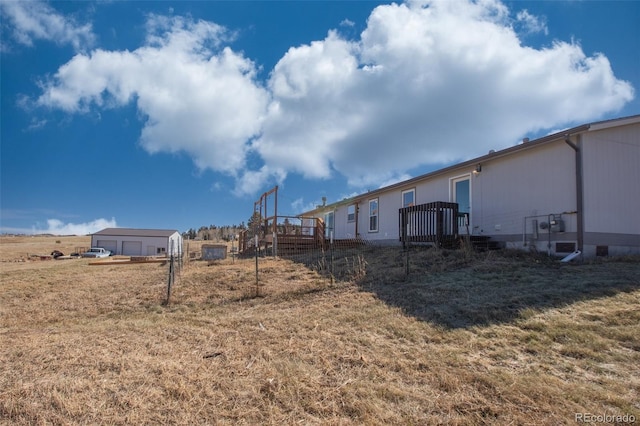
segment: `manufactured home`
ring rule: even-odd
[[[104,248],[117,255],[134,256],[161,256],[180,255],[182,252],[182,237],[178,231],[174,230],[143,229],[121,228],[107,228],[91,235],[91,246]]]
[[[424,223],[429,222],[428,215],[417,216],[422,212],[433,212],[438,205],[438,227],[462,235],[490,240],[504,247],[543,251],[555,255],[564,255],[578,251],[585,257],[640,253],[640,134],[640,115],[582,125],[531,141],[525,139],[520,144],[398,183],[334,203],[320,206],[299,216],[319,218],[336,239],[358,238],[381,243],[396,244],[414,237],[413,241],[431,241],[418,238]],[[448,216],[442,212],[454,212]]]

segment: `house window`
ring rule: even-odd
[[[354,222],[355,220],[355,212],[356,208],[355,204],[353,205],[348,206],[347,211],[347,222]]]
[[[325,237],[329,238],[330,236],[331,238],[331,233],[334,229],[334,213],[333,211],[324,214],[325,230]]]
[[[402,208],[407,207],[414,206],[415,204],[415,189],[412,189],[408,190],[402,191]]]
[[[369,200],[369,232],[378,232],[378,221],[379,211],[378,198]]]

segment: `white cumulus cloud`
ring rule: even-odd
[[[523,10],[517,13],[516,18],[517,22],[521,24],[526,33],[541,33],[548,34],[548,28],[545,19],[531,14],[527,10]]]
[[[145,121],[140,140],[142,146],[150,153],[183,151],[189,154],[197,166],[235,175],[244,164],[248,140],[259,132],[269,97],[267,91],[255,81],[256,68],[252,62],[229,48],[220,46],[227,36],[225,29],[213,23],[178,17],[170,18],[151,16],[148,21],[147,44],[133,51],[107,51],[98,49],[88,54],[78,54],[60,68],[51,80],[42,83],[44,91],[37,101],[38,105],[57,108],[73,113],[84,113],[96,107],[111,108],[134,102]]]
[[[44,229],[34,229],[33,233],[38,233],[58,235],[84,235],[91,234],[106,228],[117,227],[116,220],[113,218],[109,220],[102,218],[85,223],[65,223],[58,219],[47,219],[47,227]]]
[[[327,179],[339,172],[355,187],[374,186],[394,179],[417,167],[458,161],[510,145],[528,133],[590,121],[619,110],[635,96],[632,85],[616,78],[605,54],[586,55],[575,42],[556,41],[540,49],[524,46],[512,24],[517,21],[529,31],[546,32],[546,22],[525,11],[513,11],[498,0],[465,1],[436,0],[376,6],[358,40],[346,39],[331,29],[325,38],[289,49],[274,67],[266,84],[257,80],[255,63],[229,47],[231,36],[226,29],[213,23],[178,17],[149,16],[146,43],[134,51],[107,51],[99,49],[87,54],[78,54],[60,68],[51,79],[42,83],[43,93],[35,103],[79,114],[97,108],[114,108],[134,101],[145,123],[139,141],[149,153],[186,151],[200,169],[209,169],[236,177],[236,194],[256,193],[268,182],[283,182],[291,172],[312,179]]]
[[[0,10],[4,21],[10,24],[12,39],[23,45],[32,46],[35,40],[43,40],[53,42],[59,45],[68,44],[72,45],[76,51],[92,46],[95,41],[91,23],[80,24],[73,17],[65,16],[59,13],[46,2],[38,1],[22,1],[0,0]],[[7,47],[3,43],[3,50]],[[5,26],[3,23],[3,32]]]
[[[509,12],[501,2],[488,0],[479,2],[443,1],[378,6],[369,16],[368,25],[358,41],[346,41],[333,31],[323,40],[290,49],[275,67],[270,82],[273,99],[259,139],[253,145],[268,165],[313,178],[325,178],[337,171],[357,186],[372,185],[386,181],[416,166],[453,162],[507,146],[527,133],[564,124],[590,120],[619,109],[635,95],[631,84],[615,78],[610,63],[604,55],[586,56],[579,45],[558,41],[548,48],[538,50],[523,46],[510,25]]]

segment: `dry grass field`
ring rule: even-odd
[[[410,253],[409,276],[405,275],[406,260],[400,251],[369,248],[336,257],[333,281],[313,267],[283,259],[259,258],[260,297],[256,297],[255,259],[230,259],[214,262],[190,261],[179,270],[169,305],[165,303],[169,267],[157,264],[91,266],[87,260],[29,260],[57,249],[66,254],[89,243],[89,237],[0,237],[0,424],[341,424],[575,424],[577,413],[640,419],[640,263],[638,258],[610,259],[565,266],[544,257],[514,253],[420,250]]]

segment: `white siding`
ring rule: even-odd
[[[356,238],[356,225],[355,221],[349,222],[347,217],[348,207],[347,205],[339,207],[335,210],[334,223],[334,237],[342,239],[349,238]],[[359,229],[361,232],[362,228]]]
[[[416,187],[416,204],[438,201],[452,201],[451,186],[452,179],[470,174],[472,233],[478,235],[502,235],[512,239],[521,239],[524,218],[528,216],[576,211],[574,151],[565,142],[560,142],[485,162],[480,173],[471,173],[475,167],[462,168],[407,187],[400,187],[375,195],[379,199],[380,227],[378,233],[368,233],[365,238],[375,240],[398,239],[398,211],[402,202],[402,191]],[[575,231],[575,215],[566,215],[562,217],[568,226],[567,231]],[[361,229],[368,229],[368,211],[361,209]]]
[[[482,171],[472,176],[472,220],[473,234],[505,236],[512,240],[517,235],[522,234],[524,218],[539,215],[538,221],[547,221],[546,215],[559,213],[576,211],[576,194],[575,151],[561,140],[552,144],[523,151],[482,164]],[[576,232],[575,215],[566,214],[563,218],[567,224],[567,232]]]
[[[481,171],[474,173],[476,165],[471,162],[427,176],[423,179],[357,197],[359,205],[357,217],[359,237],[369,240],[398,242],[398,211],[402,206],[402,191],[415,189],[415,204],[421,204],[438,201],[453,201],[452,180],[461,176],[470,176],[471,234],[484,235],[506,242],[509,247],[521,247],[523,243],[534,244],[541,250],[555,251],[555,242],[577,242],[577,211],[576,152],[560,136],[557,140],[531,144],[501,155],[480,157]],[[583,170],[584,238],[585,252],[595,256],[595,245],[619,245],[617,252],[638,252],[640,248],[640,222],[637,218],[640,207],[640,125],[636,117],[625,122],[601,124],[571,137],[573,143],[580,142]],[[351,238],[355,233],[355,224],[347,221],[348,202],[327,207],[335,209],[335,238]],[[378,232],[369,232],[369,202],[372,198],[378,200]],[[564,220],[564,232],[549,232],[538,225],[548,222],[552,214]],[[537,221],[537,239],[533,236],[534,220]]]
[[[586,133],[583,138],[583,148],[584,182],[585,232],[632,234],[640,235],[640,173],[640,125],[633,125]]]
[[[177,231],[169,237],[168,246],[166,250],[167,255],[181,255],[183,252],[183,244],[182,237]]]
[[[448,176],[440,176],[417,184],[415,183],[385,192],[375,194],[368,198],[363,199],[360,204],[360,213],[358,218],[359,222],[358,227],[362,238],[369,240],[399,242],[399,231],[398,227],[399,217],[399,210],[402,206],[402,192],[411,189],[415,189],[416,204],[421,204],[434,201],[449,201]],[[379,214],[378,218],[379,224],[378,232],[368,232],[369,226],[369,209],[368,205],[369,199],[379,198]]]
[[[126,256],[138,256],[142,255],[142,241],[122,241],[122,254]]]
[[[98,239],[95,244],[96,245],[92,244],[92,246],[99,247],[101,247],[107,250],[108,250],[114,254],[117,252],[117,246],[118,248],[117,240],[113,239],[115,240]]]
[[[463,176],[470,176],[471,208],[471,234],[486,235],[509,241],[521,242],[525,217],[540,215],[539,222],[547,221],[547,215],[576,211],[575,170],[575,157],[573,149],[562,141],[558,142],[483,162],[481,173],[472,173],[476,165],[452,170],[445,174],[433,176],[426,180],[374,194],[367,198],[361,198],[358,227],[362,238],[369,240],[398,241],[398,210],[402,205],[402,191],[415,188],[416,205],[437,201],[453,201],[451,191],[453,179]],[[347,204],[336,208],[336,238],[347,238]],[[379,232],[368,232],[369,216],[368,201],[377,197],[379,201]],[[576,214],[566,214],[562,216],[567,232],[562,235],[553,235],[554,240],[575,239],[576,223]],[[543,243],[547,241],[545,235]]]
[[[152,236],[130,236],[108,235],[92,235],[92,246],[97,244],[98,241],[106,240],[117,241],[115,254],[122,255],[132,254],[123,251],[123,246],[133,243],[141,247],[140,252],[136,251],[135,255],[146,254],[147,247],[152,246],[156,248],[156,255],[158,248],[165,249],[161,254],[171,255],[170,251],[173,247],[174,255],[182,254],[182,236],[177,232],[169,237],[163,236],[156,237]]]

